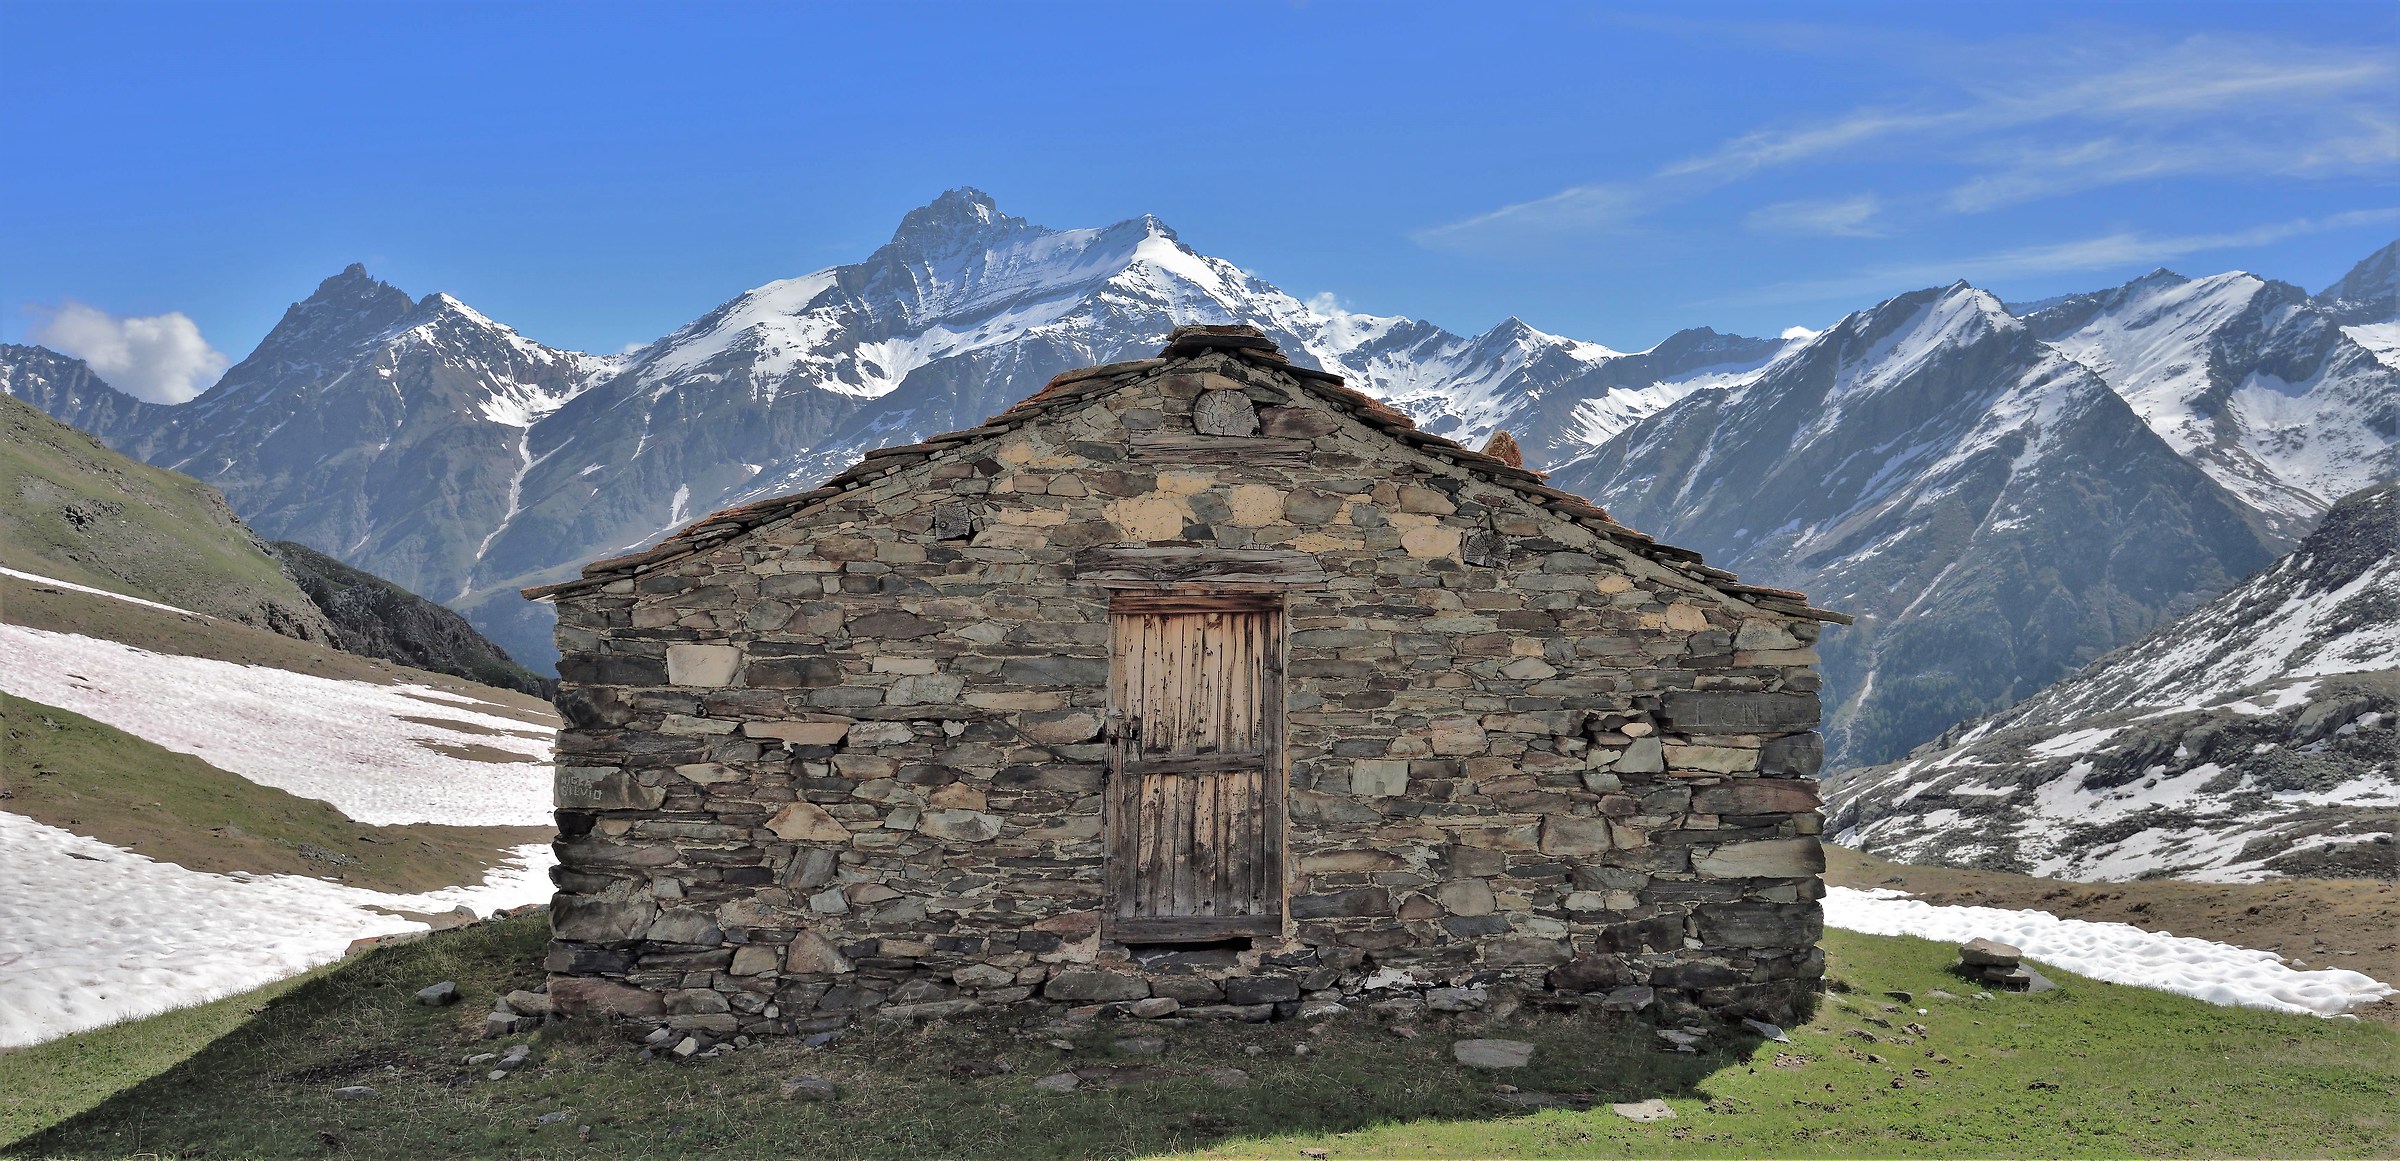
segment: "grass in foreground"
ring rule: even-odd
[[[355,822],[328,803],[269,787],[68,711],[0,693],[0,799],[11,812],[195,871],[306,875],[387,892],[416,893],[479,880],[514,846],[545,841],[555,833],[549,827],[471,827],[425,824],[374,826]]]
[[[132,1088],[193,1055],[239,1027],[275,998],[313,977],[312,972],[239,995],[94,1030],[26,1048],[0,1051],[0,1144],[12,1142],[92,1108],[113,1094]]]
[[[2379,1026],[2239,1010],[2062,975],[2060,993],[1976,1000],[1944,970],[1950,949],[1922,941],[1827,933],[1834,974],[1845,985],[1787,1045],[1722,1035],[1699,1057],[1656,1052],[1646,1024],[1533,1015],[1490,1026],[1471,1018],[1425,1018],[1412,1041],[1364,1013],[1309,1027],[1109,1024],[1074,1034],[1066,1052],[1002,1019],[920,1029],[868,1026],[821,1052],[780,1040],[703,1064],[640,1063],[621,1035],[592,1023],[559,1024],[536,1039],[533,1065],[498,1082],[460,1061],[481,1045],[469,1033],[493,993],[534,981],[544,921],[533,915],[375,952],[295,987],[201,1053],[14,1147],[14,1155],[399,1156],[1121,1156],[1189,1152],[1215,1157],[1292,1157],[1306,1147],[1342,1157],[1774,1155],[2392,1155],[2400,1096],[2400,1035]],[[1482,1034],[1537,1042],[1532,1067],[1498,1075],[1452,1064],[1451,1041]],[[1679,1118],[1641,1126],[1600,1108],[1528,1110],[1527,1101],[1622,1101],[1664,1096]],[[1120,1085],[1049,1094],[1031,1086],[1047,1073],[1140,1067]],[[777,1082],[801,1074],[840,1082],[843,1099],[819,1105],[779,1100]],[[411,1004],[412,989],[445,977],[459,980],[470,1002],[442,1011]],[[1126,1058],[1111,1042],[1137,1032],[1165,1037],[1163,1058]],[[332,1090],[351,1083],[375,1086],[374,1099],[343,1101]],[[1221,1088],[1203,1073],[1238,1068],[1248,1083]]]

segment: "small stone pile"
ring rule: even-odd
[[[1960,961],[1951,969],[1957,974],[2005,990],[2019,992],[2042,992],[2056,989],[2056,985],[2022,963],[2022,952],[2014,946],[1983,938],[1977,938],[1959,946]]]

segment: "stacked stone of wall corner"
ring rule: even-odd
[[[1475,473],[1363,425],[1270,367],[1212,352],[1139,373],[1090,403],[943,453],[726,542],[560,598],[559,864],[550,969],[558,1002],[718,1032],[815,1032],[870,1009],[932,1015],[1022,1003],[1092,1004],[1165,996],[1191,1014],[1261,1019],[1315,998],[1409,1007],[1423,986],[1504,982],[1563,995],[1781,1017],[1821,974],[1814,622],[1725,597]],[[1079,552],[1093,547],[1159,543],[1308,553],[1327,575],[1287,596],[1288,914],[1286,933],[1242,949],[1130,950],[1101,939],[1103,727],[1110,632],[1106,590],[1077,577]],[[1204,412],[1256,414],[1260,438],[1306,449],[1305,456],[1213,456],[1149,436],[1192,433],[1196,400]]]

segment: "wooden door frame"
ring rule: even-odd
[[[1118,905],[1131,884],[1134,860],[1119,853],[1129,850],[1134,813],[1125,797],[1140,782],[1115,770],[1115,755],[1104,758],[1102,939],[1118,943],[1204,942],[1247,936],[1283,935],[1289,914],[1285,861],[1288,770],[1285,715],[1285,656],[1289,634],[1288,585],[1230,583],[1146,583],[1102,582],[1110,594],[1111,660],[1108,709],[1116,710],[1115,631],[1121,613],[1265,612],[1274,614],[1274,647],[1262,667],[1260,708],[1266,719],[1265,764],[1261,779],[1264,881],[1268,884],[1271,915],[1120,918]]]

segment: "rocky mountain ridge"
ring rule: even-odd
[[[2239,880],[2280,873],[2388,878],[2400,873],[2392,836],[2400,814],[2400,487],[2385,483],[2343,499],[2295,550],[2208,604],[2006,710],[1960,726],[1894,764],[1835,772],[1825,786],[1830,828],[1846,844],[1902,861],[2006,869],[2076,879],[2120,879],[2151,875]]]
[[[1753,578],[1859,604],[1864,630],[1828,639],[1829,696],[1845,700],[1837,751],[1864,760],[1894,755],[1958,718],[2005,705],[2261,566],[2315,520],[2330,486],[2392,474],[2392,371],[2368,340],[2388,326],[2390,246],[2317,299],[2243,274],[2204,279],[2218,294],[2172,274],[2009,311],[1976,290],[1948,356],[1856,338],[1747,339],[1696,327],[1633,354],[1545,333],[1512,318],[1478,336],[1306,302],[1189,245],[1152,216],[1079,231],[1034,226],[964,188],[916,209],[868,259],[749,290],[639,350],[607,358],[543,348],[441,294],[414,299],[352,267],[293,309],[259,350],[193,403],[157,409],[51,371],[28,396],[140,455],[217,481],[258,527],[437,595],[540,669],[550,656],[547,609],[516,600],[518,586],[563,578],[589,559],[637,548],[712,510],[812,486],[869,450],[979,423],[1067,368],[1148,354],[1178,322],[1258,324],[1298,363],[1338,372],[1435,432],[1475,444],[1501,428],[1517,434],[1529,461],[1665,540],[1702,549]],[[1973,288],[1918,291],[1861,313],[1881,335]],[[2096,560],[2068,534],[2131,530],[2134,546]],[[2056,461],[2040,469],[1995,450],[2020,444]],[[1905,671],[1926,648],[1945,654],[1921,680]],[[2086,410],[2106,418],[2088,432],[2067,432]],[[1842,377],[1842,391],[1795,384]],[[1953,549],[1974,558],[1945,573]]]

